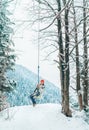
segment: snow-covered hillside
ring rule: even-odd
[[[29,98],[29,94],[30,96],[31,92],[32,94],[37,84],[38,78],[36,74],[30,71],[24,67],[20,65],[16,65],[15,67],[15,71],[11,72],[13,71],[9,71],[7,75],[8,75],[8,77],[12,79],[12,78],[16,80],[17,84],[17,86],[15,90],[8,95],[8,99],[10,103],[11,106],[14,106],[27,105],[31,104],[31,102]],[[39,103],[59,103],[60,101],[61,96],[60,95],[60,91],[58,87],[57,87],[53,84],[46,80],[45,81],[45,90],[43,96],[38,102]]]
[[[57,104],[39,104],[35,107],[31,106],[33,105],[23,106],[9,108],[9,119],[6,120],[6,114],[5,116],[6,110],[2,111],[0,114],[0,130],[89,130],[89,126],[83,119],[83,111],[81,112],[73,112],[73,116],[72,118],[64,116],[61,112],[61,106]]]

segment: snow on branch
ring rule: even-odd
[[[59,19],[61,14],[66,8],[69,4],[70,3],[74,0],[70,0],[65,4],[64,8],[60,10],[51,23],[46,27],[40,30],[41,31],[42,31],[48,28],[54,23],[56,19]]]

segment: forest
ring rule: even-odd
[[[89,67],[89,53],[88,55],[89,49],[89,1],[87,0],[50,0],[33,0],[33,3],[31,8],[27,8],[27,9],[29,13],[29,24],[34,27],[33,28],[37,27],[37,31],[38,35],[38,44],[43,50],[47,50],[47,54],[46,54],[45,58],[47,58],[54,53],[57,53],[57,58],[53,59],[54,61],[57,65],[60,75],[59,79],[61,84],[61,101],[62,113],[68,117],[72,117],[72,112],[70,106],[70,90],[72,87],[72,91],[76,92],[77,96],[78,108],[80,111],[83,110],[89,113],[89,71],[88,73]],[[14,46],[15,46],[12,37],[13,34],[14,36],[14,29],[15,21],[14,24],[10,16],[14,14],[10,11],[9,5],[10,7],[11,5],[14,0],[1,0],[0,3],[0,111],[1,111],[7,107],[8,107],[8,103],[6,104],[2,103],[6,100],[5,93],[8,93],[14,90],[16,86],[16,84],[15,80],[13,80],[9,79],[6,75],[7,71],[11,70],[14,71],[14,67],[16,60],[17,55],[16,57]]]

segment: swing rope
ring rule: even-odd
[[[39,84],[40,71],[40,3],[38,3],[38,82]]]

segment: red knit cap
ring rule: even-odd
[[[40,80],[41,83],[44,84],[44,80],[42,80],[44,79]]]

